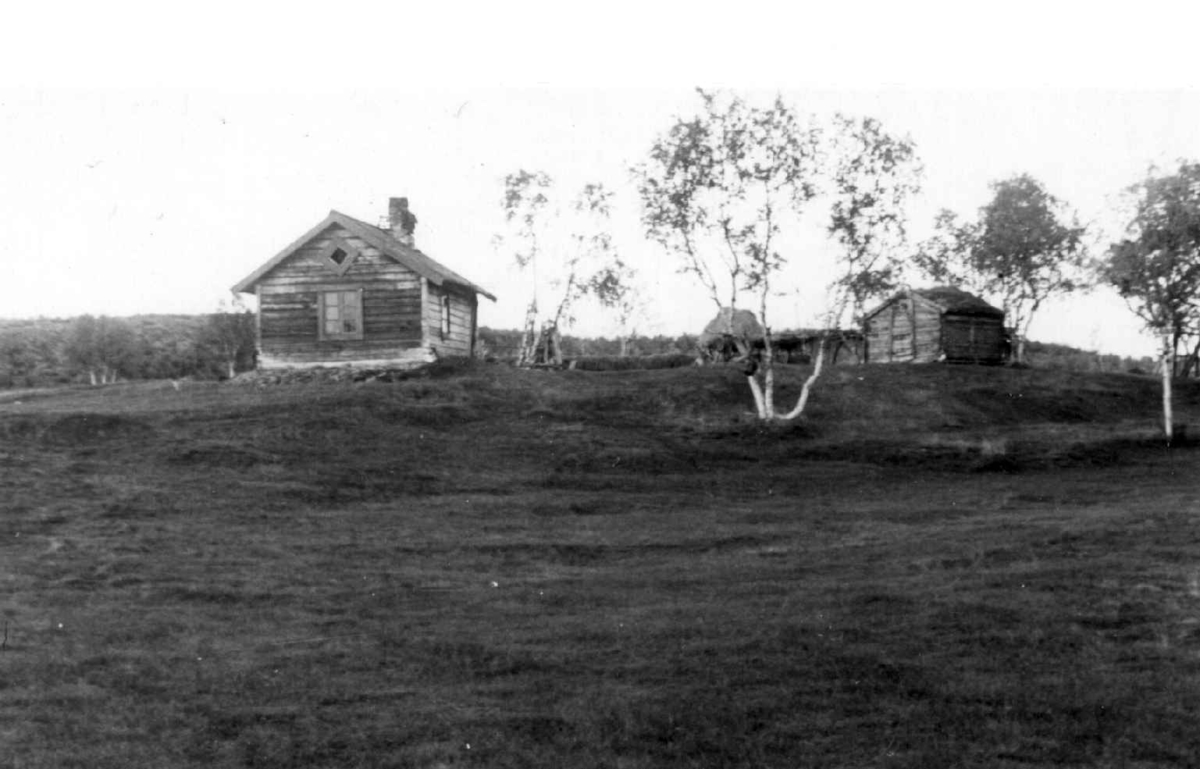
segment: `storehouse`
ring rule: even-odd
[[[335,211],[232,288],[236,292],[256,294],[258,301],[258,368],[276,368],[342,365],[380,367],[417,365],[444,356],[465,356],[474,354],[479,294],[494,301],[496,297],[428,257],[415,247],[413,236],[416,220],[404,198],[391,198],[387,230]]]
[[[864,316],[865,360],[869,362],[931,362],[936,361],[993,364],[1000,364],[1008,359],[1009,345],[1004,326],[1004,313],[974,295],[953,287],[903,290]]]

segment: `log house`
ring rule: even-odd
[[[478,295],[496,301],[494,296],[416,249],[412,234],[416,219],[407,211],[407,199],[392,197],[389,208],[389,230],[369,224],[335,211],[233,287],[234,292],[256,294],[258,300],[257,327],[258,368],[265,369],[324,366],[403,367],[429,362],[440,356],[473,356],[478,325]]]

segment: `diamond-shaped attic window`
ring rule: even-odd
[[[339,275],[346,273],[358,255],[358,251],[350,244],[335,237],[332,242],[324,248],[320,255],[320,260],[330,269]]]

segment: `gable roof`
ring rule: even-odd
[[[1004,312],[975,295],[955,287],[946,287],[917,289],[912,292],[936,305],[947,313],[1003,317]]]
[[[326,218],[232,287],[233,292],[250,293],[263,277],[330,226],[337,225],[369,244],[391,259],[438,286],[445,284],[461,286],[496,302],[494,295],[442,265],[415,248],[401,243],[387,231],[332,209]]]
[[[911,296],[917,300],[934,306],[943,314],[951,313],[955,314],[1004,318],[1004,312],[971,293],[955,287],[945,286],[901,291],[864,315],[864,321],[877,314],[898,299]]]

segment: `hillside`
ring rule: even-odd
[[[290,385],[249,387],[190,381],[178,392],[167,383],[124,383],[113,387],[13,391],[0,397],[4,417],[0,430],[56,433],[55,413],[69,414],[71,423],[90,424],[88,414],[102,415],[117,426],[126,418],[156,435],[182,435],[214,416],[221,430],[207,425],[201,433],[217,432],[228,445],[286,453],[300,449],[275,440],[280,430],[319,434],[330,448],[350,450],[352,457],[377,451],[381,461],[423,461],[394,444],[395,430],[423,429],[450,443],[465,441],[461,462],[433,469],[448,477],[492,460],[508,466],[530,460],[532,472],[545,471],[544,443],[551,439],[571,451],[553,454],[558,464],[603,462],[628,444],[643,461],[670,467],[690,466],[700,458],[723,461],[748,450],[756,462],[830,458],[870,462],[939,462],[997,453],[1067,462],[1072,451],[1134,441],[1156,446],[1161,407],[1157,381],[1142,376],[963,366],[848,366],[829,369],[817,384],[807,415],[794,423],[764,427],[752,418],[749,392],[737,366],[624,372],[526,371],[507,366],[451,362],[392,383]],[[1185,423],[1200,399],[1200,383],[1182,382],[1176,392],[1177,420]],[[794,402],[808,367],[782,368],[777,401]]]
[[[1197,450],[1187,441],[1168,449],[1157,435],[1158,389],[1149,377],[946,366],[835,367],[818,385],[807,420],[764,428],[751,419],[745,382],[734,367],[621,372],[525,371],[497,365],[444,364],[393,382],[291,385],[143,382],[0,393],[0,619],[1,766],[178,767],[854,767],[1184,765],[1200,752],[1200,632]],[[1200,386],[1182,382],[1177,405],[1183,423],[1200,415]],[[782,397],[794,396],[806,368],[785,371]]]

